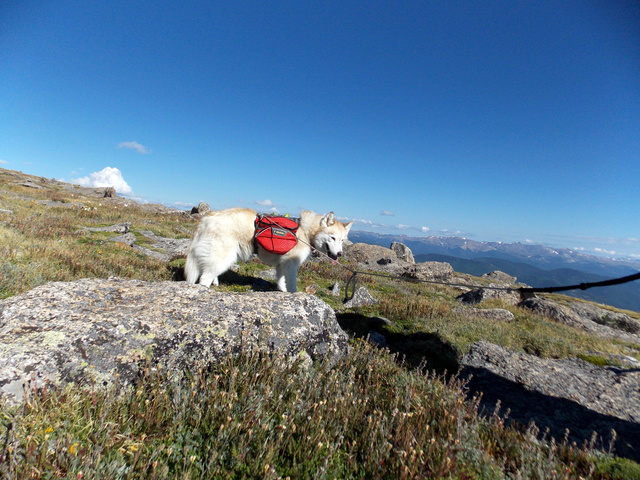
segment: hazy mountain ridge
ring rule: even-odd
[[[478,276],[497,269],[514,276],[528,285],[541,287],[578,284],[584,282],[595,282],[632,274],[640,270],[640,261],[612,259],[583,254],[566,248],[556,249],[542,246],[519,243],[482,242],[456,237],[412,237],[400,235],[388,235],[354,230],[349,236],[351,241],[374,244],[388,247],[392,241],[404,243],[411,249],[417,262],[432,261],[443,261],[451,264],[456,271]],[[640,282],[636,281],[618,286],[585,290],[574,290],[565,293],[575,297],[615,306],[621,308],[640,311]]]

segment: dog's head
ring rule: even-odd
[[[331,259],[335,260],[342,255],[343,243],[347,238],[350,229],[353,223],[344,224],[336,219],[334,213],[330,212],[321,219],[320,225],[320,229],[313,239],[314,248],[328,255]]]

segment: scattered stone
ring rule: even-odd
[[[411,250],[408,246],[399,242],[391,242],[390,249],[395,252],[398,258],[403,261],[410,263],[415,263],[415,260]]]
[[[341,294],[342,286],[341,282],[335,282],[331,288],[331,295],[336,296],[340,296]]]
[[[112,198],[116,196],[116,191],[114,187],[112,186],[108,187],[107,187],[104,192],[104,198]]]
[[[44,187],[30,181],[20,183],[21,187],[22,186],[35,189],[44,189]]]
[[[196,206],[192,208],[190,213],[193,215],[195,214],[204,215],[209,212],[211,211],[211,210],[210,206],[206,203],[205,202],[201,202]]]
[[[482,275],[482,278],[485,278],[494,282],[501,283],[509,285],[513,285],[517,283],[517,278],[507,274],[501,271],[496,270]]]
[[[135,234],[128,232],[128,233],[114,237],[110,238],[109,241],[119,243],[123,243],[131,247],[135,244],[136,240],[137,240]]]
[[[135,380],[140,363],[147,358],[172,372],[179,372],[183,367],[214,363],[231,352],[244,348],[267,351],[294,358],[302,355],[313,360],[325,357],[338,357],[348,353],[348,338],[337,323],[334,311],[317,297],[301,293],[291,294],[275,292],[224,293],[181,282],[146,282],[112,277],[108,279],[84,279],[72,282],[54,282],[36,288],[24,294],[0,301],[0,398],[12,403],[20,403],[23,399],[25,381],[32,387],[42,386],[55,387],[70,383],[81,385],[110,385],[117,376],[120,383],[127,384]]]
[[[378,302],[370,293],[365,287],[360,287],[355,291],[353,298],[344,303],[344,308],[351,308],[361,306],[374,305],[378,303]]]
[[[152,247],[160,251],[168,261],[174,260],[174,259],[186,257],[191,242],[191,238],[175,239],[158,236],[150,231],[141,231],[140,233],[149,239],[153,241]],[[145,251],[153,252],[153,250],[145,249]],[[146,253],[154,256],[152,253]]]
[[[4,209],[0,209],[0,213],[9,214],[13,214],[14,212],[12,210]]]
[[[94,232],[112,232],[120,234],[125,234],[129,232],[131,225],[130,221],[129,222],[121,223],[110,226],[104,227],[82,227],[86,230]]]
[[[410,279],[431,281],[450,282],[454,272],[453,268],[449,263],[441,262],[424,262],[412,265],[405,266],[401,275],[402,277]]]
[[[461,303],[467,305],[475,305],[490,299],[501,299],[512,305],[517,305],[520,301],[520,293],[516,290],[498,290],[491,288],[478,288],[459,295],[456,299]],[[490,284],[489,287],[504,288],[504,285],[498,284]]]

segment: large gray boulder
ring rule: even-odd
[[[71,383],[79,384],[110,385],[117,377],[120,384],[134,381],[141,362],[151,362],[177,372],[186,367],[214,362],[230,353],[244,349],[268,351],[275,355],[312,360],[329,356],[340,357],[348,352],[347,336],[338,325],[334,311],[317,297],[302,293],[262,292],[240,293],[221,293],[196,285],[172,282],[148,282],[113,278],[107,279],[85,279],[72,282],[49,283],[21,295],[0,301],[0,402],[16,403],[23,400],[24,392],[43,387],[54,387]]]

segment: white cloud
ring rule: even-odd
[[[421,232],[426,233],[430,231],[431,230],[430,228],[426,226],[423,226],[420,228]]]
[[[386,210],[383,210],[380,214],[380,215],[385,216],[395,216],[394,212]]]
[[[5,164],[9,164],[9,162],[5,160],[0,159],[0,164],[7,165]]]
[[[123,149],[128,149],[136,151],[141,154],[147,154],[151,153],[151,149],[148,148],[134,141],[128,141],[126,142],[122,142],[117,145],[118,148]]]
[[[399,224],[395,226],[397,227],[395,228],[400,229],[407,229],[411,228],[410,226],[402,224]]]
[[[271,200],[267,199],[259,201],[257,201],[255,203],[264,207],[275,207],[275,205]]]
[[[71,180],[71,182],[85,187],[97,188],[113,186],[118,194],[132,194],[132,189],[124,179],[120,170],[114,167],[105,167],[102,171],[90,173],[89,176],[81,177],[77,179]]]

